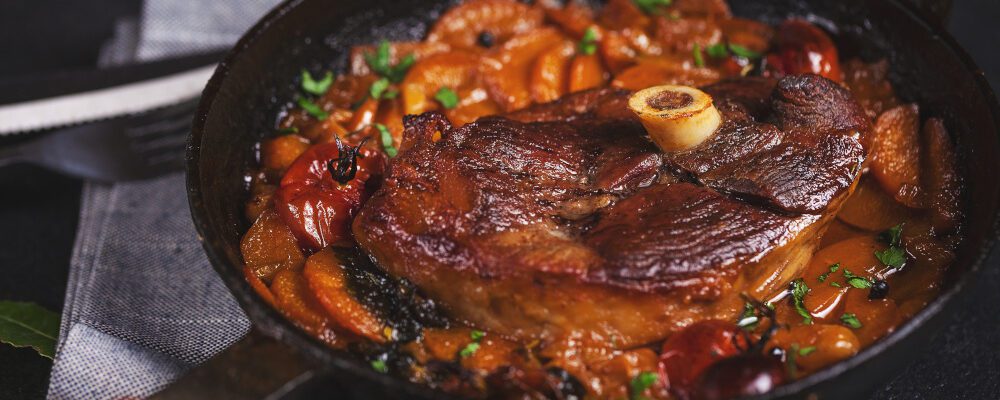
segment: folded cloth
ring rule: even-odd
[[[84,186],[79,225],[71,263],[59,341],[51,375],[48,397],[52,399],[106,399],[147,396],[165,387],[182,373],[232,344],[249,330],[249,322],[206,259],[189,215],[183,172],[146,181],[111,185],[88,183]],[[255,21],[276,4],[276,0],[220,0],[209,2],[194,0],[146,0],[140,22],[121,21],[116,30],[116,38],[106,45],[100,58],[105,64],[151,60],[180,54],[211,50],[230,45]]]

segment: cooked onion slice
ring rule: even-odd
[[[679,151],[691,148],[701,143],[713,134],[721,123],[721,115],[714,106],[711,96],[693,87],[673,85],[663,85],[643,89],[633,94],[629,100],[629,107],[640,119],[652,140],[665,152]]]

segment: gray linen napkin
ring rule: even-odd
[[[48,392],[49,399],[105,399],[147,396],[165,387],[187,369],[207,359],[242,337],[250,327],[247,319],[205,258],[189,215],[183,173],[177,173],[144,182],[109,185],[88,183],[84,186],[79,226],[71,263],[59,341]],[[105,47],[100,59],[105,64],[151,60],[181,54],[230,46],[255,21],[276,4],[278,0],[146,0],[140,21],[120,21],[114,40]]]

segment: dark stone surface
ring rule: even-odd
[[[81,183],[34,167],[15,166],[0,169],[0,251],[0,298],[35,302],[58,312],[62,306],[69,258],[76,229]],[[1000,397],[1000,268],[994,260],[975,287],[962,299],[947,328],[926,348],[912,349],[920,354],[917,361],[876,392],[874,399],[986,399]],[[85,2],[60,2],[56,0],[35,0],[30,2],[10,2],[0,7],[0,37],[16,39],[0,43],[0,74],[3,78],[59,68],[93,65],[100,44],[112,33],[112,21],[123,15],[135,15],[139,8],[137,0],[105,0]],[[1000,53],[995,47],[1000,41],[1000,3],[995,0],[959,0],[953,4],[949,28],[986,72],[995,88],[1000,87]],[[32,350],[0,345],[0,399],[32,399],[44,397],[51,361],[36,355]],[[0,139],[0,146],[12,142]]]

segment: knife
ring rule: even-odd
[[[14,78],[0,79],[0,136],[36,131],[140,113],[185,102],[198,97],[214,71],[223,53],[215,52],[148,63],[94,70],[66,71],[53,74]]]

